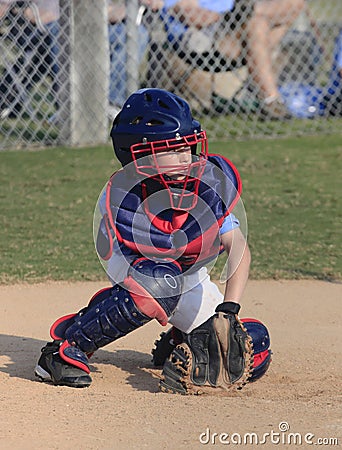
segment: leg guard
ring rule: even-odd
[[[251,377],[249,381],[253,382],[259,379],[265,374],[269,367],[271,362],[271,358],[272,352],[270,348],[270,340],[269,333],[266,327],[263,323],[256,319],[244,318],[240,320],[246,328],[249,335],[251,336],[253,344],[254,356],[253,369]]]
[[[66,316],[59,319],[52,325],[50,332],[52,339],[65,340],[62,351],[66,357],[69,349],[67,348],[76,346],[85,353],[92,353],[98,349],[110,343],[149,322],[151,318],[140,312],[133,300],[129,292],[121,287],[117,285],[115,287],[102,290],[93,297],[87,308],[83,309],[77,314]]]
[[[140,258],[133,263],[125,282],[126,289],[118,285],[99,291],[91,300],[88,306],[78,313],[62,317],[53,324],[50,331],[51,337],[55,340],[65,341],[61,347],[61,356],[72,365],[69,355],[72,347],[76,347],[85,353],[91,353],[142,326],[155,317],[164,325],[175,308],[181,294],[182,283],[180,278],[181,270],[177,263],[170,261],[152,261],[145,258]]]
[[[53,343],[49,343],[42,349],[42,353],[35,370],[36,375],[44,381],[52,380],[54,384],[76,387],[90,386],[91,380],[88,359],[89,354],[101,347],[121,337],[152,319],[139,312],[128,292],[119,286],[100,290],[91,300],[88,306],[76,314],[71,314],[58,319],[52,326],[50,330],[51,337],[54,339]]]

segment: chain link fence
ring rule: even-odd
[[[90,145],[108,142],[111,121],[129,93],[140,87],[157,87],[170,90],[186,98],[212,139],[273,137],[294,135],[342,132],[342,82],[338,71],[342,63],[342,0],[308,0],[298,13],[292,15],[290,6],[285,28],[276,27],[272,29],[279,32],[270,53],[271,70],[267,70],[267,64],[260,63],[266,45],[260,50],[260,24],[251,29],[256,14],[250,8],[250,1],[237,0],[238,10],[221,15],[205,28],[184,26],[184,14],[174,9],[151,11],[136,0],[125,1],[87,0],[59,0],[59,19],[44,23],[38,2],[13,2],[9,0],[0,0],[0,149],[56,145]],[[273,98],[271,93],[272,79],[285,103],[280,105],[280,115],[269,108]],[[209,15],[201,19],[204,25]],[[289,6],[297,1],[289,0]]]

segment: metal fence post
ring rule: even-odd
[[[70,94],[68,102],[70,102],[69,118],[70,124],[70,144],[84,145],[91,143],[102,143],[108,141],[108,101],[109,79],[109,52],[107,6],[106,0],[73,0],[71,5],[70,40],[70,60],[69,64],[70,84]]]
[[[126,74],[127,74],[127,89],[126,96],[128,97],[130,94],[138,89],[139,81],[138,41],[139,37],[139,33],[137,20],[139,12],[139,0],[126,0],[126,7],[127,39],[126,43],[127,47]]]
[[[59,80],[58,102],[59,106],[58,119],[59,123],[58,144],[66,145],[71,143],[71,71],[71,64],[70,53],[71,55],[72,29],[70,17],[73,17],[73,4],[68,0],[60,0],[60,29],[58,46],[60,50],[58,54]]]

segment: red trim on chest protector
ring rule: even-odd
[[[144,201],[144,210],[150,221],[152,225],[161,231],[165,233],[170,234],[174,231],[182,228],[182,227],[188,218],[189,214],[187,211],[173,211],[172,220],[170,221],[161,218],[151,212],[148,206],[148,202],[147,189],[145,184],[142,184],[142,193]]]
[[[236,204],[239,200],[242,192],[242,181],[239,173],[235,165],[227,158],[222,155],[219,154],[209,153],[208,158],[211,156],[220,158],[227,162],[227,163],[233,171],[235,175],[237,183],[237,190],[236,188],[237,193],[234,199],[230,205],[229,206],[225,215],[226,216],[230,214],[233,210]],[[222,166],[221,169],[223,171]]]
[[[111,197],[110,193],[112,184],[112,179],[115,174],[115,172],[110,178],[107,184],[106,193],[106,209],[108,217],[109,222],[111,226],[114,231],[116,237],[121,244],[123,241],[123,239],[116,226],[115,225],[112,214],[110,213],[111,209],[111,202],[110,204]]]
[[[167,249],[132,242],[123,238],[118,236],[118,240],[131,250],[143,254],[152,254],[157,257],[160,256],[166,257],[167,256],[174,256],[177,258],[184,254],[187,256],[192,256],[196,259],[199,255],[201,260],[205,259],[212,254],[212,247],[215,241],[218,231],[224,220],[223,216],[205,232],[189,243],[185,246]],[[212,236],[210,243],[208,241],[210,233]]]

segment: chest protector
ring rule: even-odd
[[[219,229],[227,215],[231,212],[238,200],[241,192],[241,181],[237,170],[231,162],[219,155],[210,155],[207,162],[199,187],[197,203],[193,209],[189,211],[170,210],[168,193],[163,188],[152,189],[148,186],[149,180],[138,181],[132,188],[132,177],[128,177],[124,169],[117,172],[111,177],[108,183],[106,193],[106,213],[103,218],[103,227],[105,235],[101,240],[106,242],[106,252],[97,250],[103,259],[109,259],[113,249],[113,238],[116,238],[122,253],[142,255],[148,258],[168,258],[179,261],[184,271],[195,265],[197,269],[217,257],[222,249],[219,236]]]

